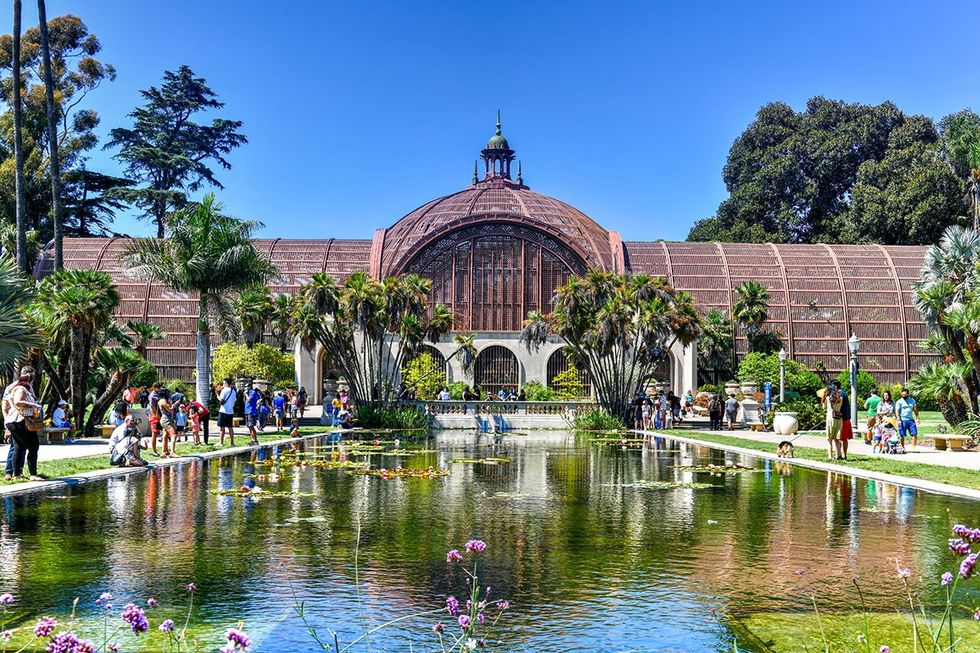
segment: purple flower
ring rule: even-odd
[[[463,559],[462,555],[458,549],[453,549],[448,552],[446,556],[447,563],[450,563],[460,561]]]
[[[197,588],[196,584],[194,583],[190,583],[188,584],[187,584],[186,588],[188,592],[192,592],[196,590]]]
[[[129,623],[134,634],[138,634],[149,631],[149,624],[143,609],[138,607],[134,603],[129,603],[124,608],[122,618],[125,622]]]
[[[905,579],[909,578],[912,574],[911,570],[906,568],[902,569],[898,569],[898,577],[904,579]]]
[[[954,553],[961,556],[968,555],[970,552],[970,543],[960,538],[954,538],[949,540],[948,547]]]
[[[468,552],[475,553],[482,553],[487,547],[486,542],[477,539],[473,539],[466,542],[464,549]]]
[[[227,630],[226,638],[229,643],[237,646],[243,649],[247,649],[252,643],[250,639],[244,631],[235,628]]]
[[[95,646],[90,642],[80,639],[73,633],[69,631],[63,631],[51,638],[46,650],[49,653],[95,653]]]
[[[953,527],[952,532],[959,537],[963,538],[971,542],[980,541],[980,528],[969,528],[962,524],[958,524]]]
[[[485,620],[485,616],[482,612],[477,614],[476,618],[478,622],[483,623]]]
[[[501,611],[509,609],[510,605],[509,601],[505,600],[502,600],[497,602],[497,606]]]
[[[944,572],[941,577],[941,585],[945,586],[950,584],[953,580],[953,575],[949,572]]]
[[[459,626],[465,630],[470,626],[470,618],[466,615],[459,615],[458,620]]]
[[[961,564],[960,570],[960,574],[962,578],[966,579],[970,578],[973,573],[973,569],[977,562],[980,554],[976,553],[972,553],[965,558]]]
[[[111,642],[107,644],[107,650],[114,653],[119,651],[121,645],[117,642]]]
[[[435,624],[432,628],[434,632],[441,634],[445,631],[445,626],[441,622],[436,624]]]
[[[219,653],[236,653],[235,648],[232,644],[229,644],[219,649]]]
[[[162,632],[173,632],[175,629],[175,625],[172,619],[166,619],[159,625],[158,630]]]
[[[977,608],[973,614],[973,619],[976,620],[980,620],[980,608]]]
[[[890,649],[888,645],[882,645],[880,649],[880,653],[889,653]]]
[[[801,576],[805,574],[806,572],[804,568],[799,568],[794,571],[795,575]]]
[[[42,617],[37,623],[34,628],[35,637],[44,638],[50,637],[57,625],[56,619],[49,617]]]
[[[0,604],[9,604],[14,602],[14,598],[12,594],[8,593],[3,593],[5,594],[0,595]]]
[[[458,600],[453,596],[451,596],[446,598],[446,605],[450,615],[455,617],[459,612],[460,604]]]
[[[11,639],[13,635],[12,631],[8,630],[6,630],[1,633],[0,634],[0,639],[2,639],[6,641]]]
[[[109,592],[105,592],[100,595],[99,599],[96,600],[96,604],[99,605],[112,600],[112,594]]]
[[[154,598],[153,599],[152,597],[147,599],[147,605],[150,607],[155,607],[158,605],[158,601]]]

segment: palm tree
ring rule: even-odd
[[[712,309],[706,315],[702,324],[702,331],[698,341],[698,364],[700,369],[715,370],[715,384],[719,386],[722,382],[722,375],[729,371],[732,359],[733,331],[732,321],[725,312],[718,309]]]
[[[57,132],[58,109],[55,104],[54,88],[49,41],[48,25],[46,19],[45,0],[38,0],[39,27],[42,64],[42,73],[45,89],[47,124],[47,136],[49,144],[49,158],[52,195],[53,221],[53,234],[55,246],[54,270],[61,270],[63,266],[63,222],[61,198],[61,180],[58,137]]]
[[[186,206],[175,212],[167,222],[167,237],[163,239],[138,239],[128,246],[122,258],[135,275],[168,286],[177,292],[198,293],[198,318],[196,352],[196,388],[198,397],[207,397],[210,380],[210,340],[211,322],[216,312],[227,312],[227,303],[222,300],[228,294],[264,283],[277,274],[276,268],[253,246],[251,234],[262,225],[258,222],[241,220],[223,215],[212,193],[199,203]]]
[[[95,360],[96,364],[94,372],[96,393],[93,399],[93,406],[84,425],[84,435],[89,436],[94,435],[95,425],[101,422],[110,406],[120,395],[123,389],[127,387],[131,378],[145,362],[145,358],[135,350],[124,347],[104,347],[99,350]]]
[[[31,347],[38,343],[37,333],[24,315],[23,309],[32,296],[31,285],[21,272],[11,257],[0,257],[0,370],[7,372],[13,369],[18,359]]]
[[[148,346],[149,342],[165,338],[166,334],[160,326],[156,324],[144,321],[128,321],[126,326],[134,338],[132,345],[133,349],[143,358],[146,359]]]
[[[45,278],[38,286],[38,299],[32,306],[32,313],[40,324],[44,325],[50,343],[56,348],[62,348],[67,344],[68,353],[69,393],[69,402],[76,420],[82,420],[88,401],[87,390],[93,357],[104,343],[106,330],[113,324],[112,314],[120,302],[120,296],[109,275],[101,271],[87,270],[61,270]]]
[[[453,341],[457,348],[455,352],[449,358],[458,357],[463,371],[465,375],[470,376],[472,373],[476,358],[478,353],[475,344],[475,333],[464,334],[459,333],[454,335]]]
[[[246,289],[238,295],[233,302],[235,316],[240,327],[242,337],[249,348],[262,341],[265,328],[272,314],[273,308],[273,300],[268,286],[262,285]]]
[[[755,341],[761,332],[768,319],[768,307],[769,295],[767,290],[760,282],[746,281],[735,289],[737,297],[733,307],[733,316],[746,336],[750,353],[755,350]]]
[[[13,105],[13,130],[15,169],[16,242],[15,247],[17,267],[23,271],[28,272],[26,214],[24,184],[24,162],[22,128],[21,72],[21,24],[22,4],[21,0],[14,0],[13,13],[12,53]]]
[[[915,376],[910,379],[908,385],[909,389],[917,394],[934,397],[945,419],[949,425],[956,427],[968,419],[973,413],[969,408],[966,381],[973,369],[969,363],[959,363],[949,364],[934,362],[922,366]]]
[[[290,337],[292,320],[291,320],[294,309],[293,299],[289,295],[283,294],[279,294],[274,298],[271,309],[272,311],[269,322],[271,334],[278,348],[282,351],[288,351],[290,343]]]

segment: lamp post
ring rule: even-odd
[[[857,413],[857,379],[859,368],[858,355],[860,344],[860,340],[853,332],[848,342],[848,346],[850,354],[850,400],[852,424],[856,423]]]
[[[785,403],[785,367],[787,356],[786,349],[782,347],[778,355],[780,367],[780,377],[779,398],[780,404]]]

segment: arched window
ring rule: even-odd
[[[565,348],[561,348],[552,353],[548,360],[547,367],[547,386],[560,392],[564,389],[557,387],[555,381],[557,377],[568,372],[572,367],[566,355]],[[581,393],[582,397],[573,397],[578,398],[588,397],[592,396],[591,380],[587,370],[581,369],[576,369],[578,381],[581,386]]]
[[[475,361],[474,374],[475,384],[481,387],[485,393],[496,395],[502,388],[508,390],[516,390],[519,382],[519,366],[516,356],[504,346],[492,345],[480,351]]]

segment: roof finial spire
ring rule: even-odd
[[[472,182],[473,184],[477,184],[479,180],[478,179],[478,162],[475,158],[474,162],[474,166]]]
[[[522,173],[521,161],[519,159],[518,161],[518,167],[517,182],[520,186],[521,185],[523,184]]]
[[[496,134],[497,135],[501,135],[501,112],[499,108],[497,111]]]

